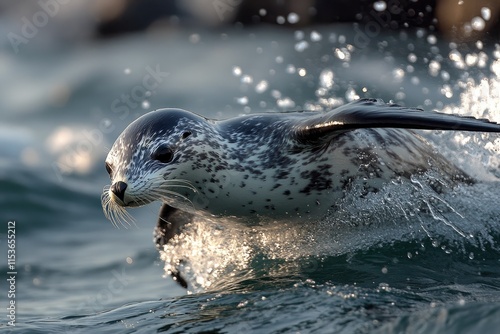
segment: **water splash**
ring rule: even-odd
[[[223,220],[199,219],[189,225],[185,231],[166,245],[161,253],[167,273],[178,268],[190,284],[191,291],[202,291],[230,287],[244,280],[254,279],[263,275],[276,279],[288,275],[308,274],[307,268],[315,264],[315,272],[320,258],[351,254],[377,246],[403,241],[430,240],[446,254],[461,252],[469,256],[472,246],[479,252],[487,245],[497,247],[496,243],[491,234],[498,223],[494,217],[500,217],[500,212],[493,198],[498,198],[498,187],[492,189],[490,185],[479,184],[474,186],[459,185],[453,188],[437,172],[429,172],[422,175],[414,176],[409,180],[403,178],[395,179],[376,193],[360,196],[362,190],[355,186],[337,206],[323,220],[311,222],[263,222],[258,226],[245,226],[231,219]],[[447,189],[441,195],[435,191],[436,183]],[[479,203],[473,200],[484,194],[489,195]]]

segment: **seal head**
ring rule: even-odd
[[[196,145],[196,140],[200,128],[206,128],[210,122],[202,117],[180,109],[163,109],[148,113],[130,124],[116,140],[106,159],[105,165],[112,181],[111,187],[107,188],[103,197],[103,203],[107,204],[107,213],[117,206],[124,207],[134,207],[143,205],[159,200],[170,203],[178,207],[189,207],[187,198],[183,194],[187,192],[196,192],[195,188],[180,175],[184,166],[190,166],[190,155]]]

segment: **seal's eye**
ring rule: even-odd
[[[191,135],[192,133],[188,131],[184,132],[182,135],[182,139],[185,139]]]
[[[105,166],[107,171],[110,177],[112,176],[112,171],[113,173],[111,166],[107,161],[105,164]]]
[[[163,163],[167,163],[172,161],[174,154],[172,150],[172,149],[167,146],[160,146],[151,156],[152,159],[157,160]]]

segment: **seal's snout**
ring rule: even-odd
[[[121,181],[118,181],[111,185],[111,190],[115,196],[117,196],[123,203],[124,201],[125,190],[127,189],[127,184]]]

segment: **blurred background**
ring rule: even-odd
[[[128,124],[148,111],[166,107],[184,108],[208,117],[223,118],[251,112],[297,110],[327,110],[362,97],[381,98],[408,106],[437,109],[500,121],[500,20],[500,1],[496,0],[287,0],[107,0],[48,0],[30,1],[0,0],[0,175],[0,267],[2,271],[0,309],[5,310],[7,233],[6,222],[16,220],[18,322],[23,330],[44,332],[86,330],[97,323],[104,330],[114,329],[134,331],[134,324],[147,322],[156,331],[164,321],[195,323],[216,317],[217,311],[207,315],[194,306],[206,299],[186,300],[185,292],[164,275],[163,264],[151,240],[159,204],[131,211],[137,222],[128,229],[116,229],[103,216],[99,196],[109,180],[103,162],[114,140]],[[451,137],[440,133],[429,137],[440,143],[444,154],[479,179],[497,182],[500,178],[497,137],[460,135]],[[350,318],[354,330],[383,319],[343,312],[338,325]],[[378,275],[384,264],[364,267],[362,258],[360,268],[372,268],[365,281],[367,287],[378,287]],[[247,321],[242,328],[229,318],[220,326],[227,331],[253,328]],[[488,235],[495,228],[473,225],[494,245],[499,235]],[[235,308],[246,297],[234,295],[223,310]],[[445,304],[454,298],[451,294],[423,300]],[[274,308],[273,303],[262,310],[255,306],[256,320]],[[498,223],[498,211],[477,220]],[[156,307],[173,317],[158,317],[149,311]],[[400,253],[405,260],[415,249],[407,245]],[[472,275],[478,268],[472,263],[461,274]],[[366,301],[358,300],[352,310],[364,309]],[[345,278],[346,284],[360,277],[356,272]],[[318,310],[303,313],[316,320]],[[394,282],[407,279],[404,272]],[[409,316],[402,308],[395,313]],[[189,313],[188,320],[176,316]],[[478,289],[483,296],[491,291]],[[488,261],[495,255],[483,255]],[[489,282],[497,290],[497,282]]]
[[[498,20],[500,4],[494,0],[463,1],[445,0],[396,0],[384,1],[362,0],[353,1],[339,0],[335,1],[317,0],[280,0],[270,1],[248,0],[196,0],[174,1],[148,0],[115,0],[105,1],[62,0],[31,2],[22,2],[11,0],[3,0],[1,6],[4,20],[22,30],[23,16],[37,27],[47,24],[45,17],[47,13],[52,19],[45,37],[54,41],[68,41],[79,42],[90,39],[113,37],[129,33],[138,32],[166,31],[181,27],[194,26],[200,28],[223,29],[233,25],[246,26],[265,24],[297,28],[321,24],[329,24],[343,22],[356,22],[362,25],[373,25],[374,16],[380,28],[394,30],[421,27],[435,31],[457,41],[476,40],[486,34],[491,38],[498,37]],[[29,27],[24,37],[29,39]],[[41,9],[46,13],[36,15]]]

